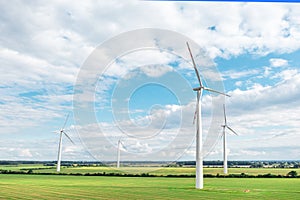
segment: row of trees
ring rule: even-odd
[[[84,176],[115,176],[136,177],[195,177],[195,175],[193,174],[184,174],[176,175],[170,174],[163,176],[165,175],[157,175],[146,173],[136,174],[116,173],[108,173],[104,172],[98,173],[35,173],[33,169],[30,169],[26,171],[1,170],[0,169],[0,174],[27,174],[48,175],[63,175]],[[215,174],[204,174],[204,177],[219,178],[300,178],[297,173],[296,171],[291,171],[284,176],[282,175],[275,175],[270,173],[266,174],[250,175],[244,173],[238,174],[229,174],[227,175],[219,174],[213,175]]]

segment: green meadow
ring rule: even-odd
[[[205,187],[202,191],[194,189],[195,178],[176,178],[154,177],[128,177],[78,176],[33,175],[28,175],[0,174],[0,199],[203,199],[201,198],[210,199],[299,199],[300,195],[300,179],[294,178],[225,178],[205,178]]]
[[[159,177],[128,177],[106,176],[69,176],[47,175],[38,175],[33,173],[57,173],[55,167],[50,167],[39,164],[34,165],[24,164],[18,165],[4,165],[0,166],[1,170],[21,171],[27,172],[31,169],[33,174],[0,174],[0,199],[201,199],[199,198],[211,199],[300,199],[300,178],[205,178],[205,188],[202,190],[194,190],[195,178],[175,178],[163,177],[170,175],[195,175],[195,168],[171,167],[121,167],[119,171],[117,168],[95,166],[81,167],[62,167],[60,173],[66,174],[107,173],[119,173],[138,174],[147,173]],[[265,174],[284,175],[293,170],[300,174],[300,169],[268,168],[229,168],[229,174],[239,174],[243,173],[251,175]],[[223,174],[223,168],[204,168],[204,174]]]

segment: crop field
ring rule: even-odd
[[[195,178],[176,178],[154,177],[128,177],[78,176],[33,175],[26,175],[0,174],[0,199],[202,199],[200,198],[210,199],[299,199],[300,193],[300,179],[284,178],[271,178],[273,179],[259,178],[252,179],[250,178],[209,178],[205,179],[205,187],[202,191],[194,189]]]
[[[109,167],[90,166],[88,167],[61,167],[61,173],[83,173],[81,174],[88,173],[122,173],[136,174],[147,173],[151,175],[164,176],[171,175],[195,175],[195,168],[171,167],[121,167],[120,169]],[[261,175],[270,173],[276,175],[285,175],[289,172],[293,170],[300,174],[300,169],[278,168],[229,168],[228,171],[229,174],[239,174],[243,173],[251,175],[256,175],[261,174]],[[4,170],[23,171],[25,172],[32,168],[33,173],[56,173],[56,167],[49,167],[41,165],[36,164],[36,165],[21,164],[16,166],[12,165],[0,165],[0,169]],[[223,174],[223,168],[204,168],[204,174],[212,174],[214,175],[219,174]]]

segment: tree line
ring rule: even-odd
[[[94,173],[53,173],[49,172],[45,173],[40,172],[36,172],[32,169],[25,171],[4,170],[0,169],[0,174],[25,174],[46,175],[58,175],[79,176],[113,176],[134,177],[179,177],[177,178],[183,177],[187,178],[188,177],[194,178],[196,176],[193,174],[178,174],[158,175],[146,173],[136,174],[123,173],[113,172],[108,173],[104,172]],[[291,171],[284,175],[277,175],[269,173],[265,174],[251,175],[245,173],[235,174],[230,174],[226,175],[222,174],[204,174],[204,177],[209,178],[300,178],[297,173],[296,171]]]

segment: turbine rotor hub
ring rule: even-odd
[[[200,87],[202,86],[194,88],[193,87],[193,91],[198,91],[204,88],[202,87],[204,86]]]

